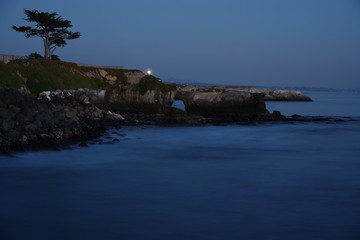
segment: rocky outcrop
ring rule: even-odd
[[[100,104],[104,103],[105,99],[106,90],[97,90],[84,88],[80,88],[76,90],[66,90],[46,91],[39,94],[39,99],[43,99],[45,98],[49,100],[58,99],[63,99],[68,97],[72,97],[81,101],[82,101],[87,104]]]
[[[117,80],[119,79],[115,76],[110,75],[107,71],[103,69],[99,69],[98,72],[99,70],[99,75],[108,83],[111,85],[115,84],[116,80]]]
[[[265,94],[264,100],[267,101],[311,101],[313,100],[309,97],[304,95],[299,91],[293,90],[274,90],[259,88],[250,88],[250,92],[257,93],[261,93]]]
[[[85,101],[86,97],[82,94],[78,93],[73,96],[64,91],[58,91],[55,93],[47,95],[42,95],[39,99],[35,99],[30,95],[22,93],[14,89],[0,88],[0,152],[4,152],[14,150],[20,150],[28,146],[37,146],[43,148],[48,145],[57,144],[62,143],[67,140],[77,138],[87,138],[96,136],[104,130],[104,125],[113,124],[120,124],[123,120],[121,115],[99,109],[94,105]]]
[[[265,104],[263,100],[264,95],[254,93],[234,91],[214,92],[202,92],[182,91],[177,93],[174,99],[182,100],[188,113],[198,114],[207,116],[212,115],[237,114],[244,114],[265,113],[269,113],[266,109]]]
[[[75,71],[80,74],[87,77],[100,79],[105,81],[106,82],[111,85],[113,85],[120,81],[121,81],[131,84],[138,84],[140,81],[145,75],[144,73],[138,70],[115,69],[94,69],[80,70],[76,69]]]
[[[131,84],[137,84],[141,81],[140,80],[146,75],[140,71],[129,71],[124,73],[127,78],[127,82]]]
[[[211,123],[221,123],[243,121],[281,121],[287,119],[277,111],[270,114],[266,108],[264,100],[265,94],[263,93],[253,93],[249,91],[244,91],[228,89],[227,88],[221,89],[218,88],[208,89],[203,88],[201,89],[189,87],[183,87],[178,90],[175,96],[175,100],[182,100],[184,104],[187,113],[207,117]]]
[[[174,100],[175,91],[163,91],[159,88],[149,89],[142,91],[138,88],[131,85],[119,85],[115,88],[111,89],[107,91],[105,101],[106,107],[114,111],[119,112],[146,113],[163,113],[166,108],[170,107]]]
[[[179,87],[179,91],[185,91],[208,92],[216,92],[233,91],[246,92],[253,93],[264,94],[264,101],[312,101],[311,97],[306,96],[299,91],[293,90],[275,90],[263,88],[247,87],[239,87],[217,86],[204,86],[189,85],[185,86]]]

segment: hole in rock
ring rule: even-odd
[[[185,106],[182,100],[176,100],[172,105],[172,107],[174,107],[184,111],[186,111],[185,108]]]

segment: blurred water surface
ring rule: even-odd
[[[75,147],[70,150],[29,152],[0,157],[0,239],[201,239],[253,239],[332,240],[360,239],[360,121],[347,121],[338,123],[268,123],[249,126],[240,125],[193,127],[166,127],[126,128],[110,131],[110,135],[118,137],[121,141],[113,144],[91,144],[86,148]],[[314,103],[267,103],[269,110],[277,109],[289,115],[296,113],[305,115],[346,116],[358,118],[360,107],[359,94],[351,96],[343,93],[313,93]]]

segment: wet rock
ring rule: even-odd
[[[88,144],[86,142],[82,141],[83,142],[80,142],[78,146],[83,147],[88,147]]]
[[[271,115],[271,119],[274,121],[285,121],[286,119],[286,117],[280,113],[281,112],[276,110],[274,111],[273,111]]]
[[[303,116],[296,114],[294,114],[289,117],[293,118],[301,118]]]
[[[113,112],[112,112],[108,110],[106,113],[106,118],[111,120],[115,120],[122,121],[126,119],[121,115]]]
[[[21,110],[21,108],[13,105],[11,103],[8,108],[10,112],[11,110],[12,113],[16,113],[15,114],[20,112]]]
[[[85,103],[83,96],[91,91],[84,90],[78,91],[59,91],[45,93],[37,99],[25,93],[12,89],[0,87],[0,152],[5,152],[15,150],[20,150],[29,147],[33,147],[46,146],[56,144],[63,144],[65,141],[76,138],[81,139],[97,136],[105,130],[104,125],[105,120],[107,125],[118,124],[123,121],[121,115],[104,111],[98,108],[91,103]]]
[[[13,128],[15,127],[15,121],[14,121],[10,119],[2,119],[0,122],[0,130],[6,131],[10,131],[14,129]]]

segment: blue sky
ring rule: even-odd
[[[360,88],[360,0],[224,0],[218,1],[206,0],[105,0],[101,1],[65,0],[60,1],[42,0],[0,0],[0,53],[5,54],[26,55],[32,52],[43,52],[40,38],[26,39],[23,35],[12,30],[11,25],[25,25],[23,9],[36,9],[40,11],[57,12],[63,17],[72,21],[74,31],[80,31],[83,36],[79,39],[70,41],[66,47],[58,49],[55,53],[65,61],[107,65],[114,65],[144,70],[151,68],[155,75],[163,79],[175,79],[220,84],[266,86],[303,86],[349,88]]]

